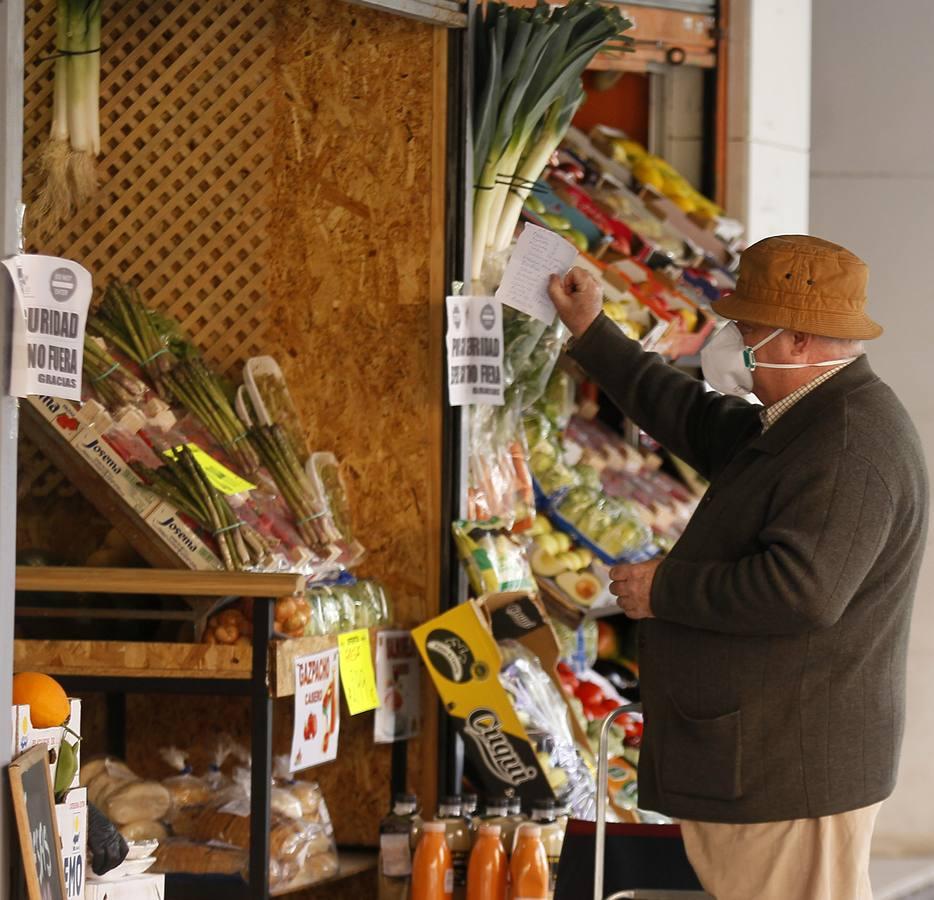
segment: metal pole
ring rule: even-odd
[[[12,741],[11,719],[4,711],[12,701],[15,559],[16,500],[16,470],[18,413],[16,401],[7,395],[10,360],[10,311],[12,307],[11,287],[5,278],[0,319],[0,373],[4,386],[0,401],[0,533],[8,537],[0,543],[0,710],[0,794],[0,900],[7,900],[11,894],[9,855],[14,833],[8,801],[9,793],[6,781],[7,766],[11,759]],[[23,0],[0,0],[0,149],[0,253],[5,257],[17,252],[19,242],[17,213],[21,198],[22,172],[24,16]]]
[[[641,704],[627,704],[617,708],[605,717],[601,725],[599,745],[596,807],[595,838],[594,895],[594,900],[603,900],[608,782],[608,734],[611,726],[619,714],[641,710]]]
[[[254,600],[251,694],[251,808],[249,862],[250,896],[256,900],[266,900],[269,896],[269,858],[271,807],[270,800],[272,765],[272,730],[273,702],[270,696],[267,676],[269,644],[273,627],[274,601],[265,599]]]

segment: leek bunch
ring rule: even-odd
[[[618,9],[600,4],[597,0],[570,0],[565,7],[551,7],[543,0],[533,9],[513,8],[502,2],[490,2],[477,10],[475,61],[476,76],[473,121],[475,189],[472,277],[479,279],[486,250],[499,251],[508,248],[527,196],[558,146],[584,96],[580,78],[587,65],[607,42],[617,38],[632,25]]]
[[[97,187],[96,158],[100,152],[99,102],[100,86],[101,0],[58,0],[56,12],[56,40],[52,127],[42,158],[43,185],[35,204],[34,223],[41,233],[50,233],[92,197]]]

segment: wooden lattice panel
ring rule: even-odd
[[[137,280],[145,299],[174,316],[220,368],[229,370],[260,350],[265,322],[266,279],[272,120],[269,90],[273,53],[273,0],[114,0],[103,4],[101,100],[102,151],[98,167],[100,187],[97,197],[69,221],[55,238],[40,244],[26,236],[30,249],[69,257],[87,266],[99,288],[113,275]],[[39,155],[51,123],[54,62],[45,61],[55,50],[55,0],[30,0],[26,20],[25,155],[24,201],[34,200],[40,183]]]

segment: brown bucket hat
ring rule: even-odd
[[[787,235],[767,238],[752,245],[742,253],[736,291],[711,305],[714,311],[725,318],[840,339],[867,340],[879,337],[884,330],[865,313],[868,267],[861,259],[841,246],[819,238],[803,235]]]

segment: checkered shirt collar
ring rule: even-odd
[[[762,432],[765,433],[771,427],[798,402],[821,385],[852,363],[856,358],[836,367],[832,368],[796,390],[784,398],[765,408],[761,411],[760,416],[762,423]]]

